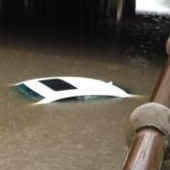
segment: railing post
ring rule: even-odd
[[[130,150],[123,166],[123,170],[160,170],[162,166],[163,159],[167,159],[167,153],[169,152],[170,134],[170,111],[168,107],[170,103],[170,58],[168,58],[167,62],[163,71],[156,86],[151,98],[151,102],[140,106],[131,113],[130,120],[133,128],[134,134],[134,139],[131,146]],[[168,54],[170,54],[170,38],[169,38],[166,45],[166,50]]]
[[[163,158],[163,138],[162,134],[158,133],[157,130],[150,128],[146,129],[145,129],[138,132],[133,142],[132,148],[131,149],[124,166],[123,169],[126,170],[160,170]]]

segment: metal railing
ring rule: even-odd
[[[168,162],[169,145],[170,139],[169,141],[170,133],[170,111],[168,107],[170,104],[170,55],[167,60],[166,64],[157,84],[151,98],[150,103],[144,105],[139,107],[132,113],[130,118],[132,125],[134,129],[134,136],[135,136],[130,149],[123,166],[123,170],[160,170],[162,166],[163,160],[167,159]],[[166,45],[166,49],[169,56],[170,53],[170,38],[169,38]]]

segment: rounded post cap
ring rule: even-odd
[[[134,130],[136,131],[141,128],[150,127],[154,127],[160,130],[164,134],[170,134],[170,109],[160,104],[154,102],[150,102],[142,105],[138,107],[132,112],[130,116],[130,120],[132,124]]]

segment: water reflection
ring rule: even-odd
[[[136,3],[136,10],[139,12],[156,13],[154,14],[170,14],[170,1],[168,0],[137,0]]]

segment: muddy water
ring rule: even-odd
[[[127,21],[121,25],[118,31],[114,20],[105,18],[101,19],[96,23],[83,21],[70,24],[69,21],[49,27],[43,23],[38,26],[34,24],[21,25],[17,27],[8,25],[1,30],[0,49],[0,146],[0,167],[4,170],[65,170],[117,170],[121,169],[128,148],[126,142],[125,138],[128,127],[127,123],[128,117],[132,110],[137,106],[148,101],[150,95],[153,90],[160,72],[166,59],[166,55],[164,51],[164,45],[165,41],[168,36],[169,20],[164,20],[159,17],[151,19],[146,16],[139,18],[132,23]],[[47,76],[79,76],[90,77],[110,81],[125,88],[134,93],[143,95],[143,97],[134,99],[114,99],[90,101],[83,102],[81,101],[62,102],[39,106],[35,106],[21,95],[12,90],[8,85],[31,78],[43,77]]]

